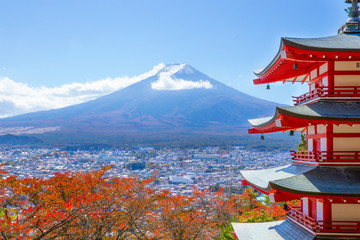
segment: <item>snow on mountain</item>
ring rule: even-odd
[[[189,65],[183,64],[176,65],[170,65],[163,68],[158,75],[158,80],[151,83],[152,89],[159,90],[182,90],[187,89],[202,88],[209,89],[214,87],[210,82],[206,80],[198,79],[197,81],[193,81],[185,80],[181,78],[177,78],[173,75],[178,74],[189,75],[194,74],[193,69]]]

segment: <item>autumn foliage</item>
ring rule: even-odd
[[[109,167],[100,170],[88,173],[75,172],[57,173],[50,179],[33,178],[19,179],[2,172],[2,179],[0,183],[1,196],[0,229],[1,238],[6,239],[210,239],[215,238],[220,234],[219,227],[227,223],[234,214],[234,203],[233,199],[224,200],[221,192],[213,194],[194,190],[192,196],[172,196],[170,192],[156,192],[146,186],[154,179],[150,178],[142,181],[135,179],[109,179],[104,176]]]
[[[1,172],[0,187],[0,234],[2,239],[155,239],[171,239],[175,240],[188,239],[221,239],[222,230],[228,225],[232,216],[238,216],[238,220],[243,221],[259,218],[257,214],[268,216],[273,214],[277,219],[285,214],[276,207],[267,207],[256,201],[253,194],[250,190],[245,191],[241,196],[227,197],[220,191],[215,193],[201,192],[194,189],[193,194],[189,196],[174,196],[169,192],[165,191],[157,192],[147,186],[153,181],[153,177],[142,181],[130,178],[123,179],[115,178],[110,179],[104,176],[110,165],[99,170],[87,173],[78,172],[56,173],[51,179],[31,178],[20,179],[13,176],[8,176],[6,172]]]
[[[256,200],[257,193],[254,193],[252,189],[248,187],[239,197],[239,204],[237,208],[237,221],[242,222],[266,222],[280,220],[285,219],[286,215],[286,211],[284,211],[282,207],[278,205],[265,204],[262,202]],[[293,206],[293,203],[288,203]]]

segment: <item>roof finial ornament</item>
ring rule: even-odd
[[[345,3],[353,4],[351,5],[353,6],[346,9],[345,10],[348,14],[349,18],[356,18],[360,16],[360,14],[358,4],[358,0],[345,0]]]
[[[341,26],[338,30],[338,34],[360,34],[360,13],[358,4],[360,0],[345,0],[345,3],[350,4],[352,4],[352,6],[345,9],[349,17],[349,18],[346,23]]]

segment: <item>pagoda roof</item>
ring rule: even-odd
[[[306,193],[310,195],[342,196],[356,197],[360,196],[360,167],[331,167],[319,166],[314,169],[308,172],[286,179],[280,179],[273,182],[271,184],[273,188],[284,191],[294,193]]]
[[[299,166],[302,164],[295,164],[294,164],[272,169],[252,171],[241,171],[244,177],[249,184],[263,191],[268,192],[274,189],[277,190],[290,193],[306,195],[314,195],[352,197],[360,197],[360,167],[337,167],[313,166],[309,165]]]
[[[295,47],[300,49],[320,51],[339,52],[360,52],[360,35],[356,34],[338,34],[338,35],[326,37],[318,38],[282,38],[283,44],[287,46]]]
[[[270,183],[277,180],[285,179],[299,175],[312,170],[317,167],[312,165],[296,164],[291,164],[283,166],[280,167],[260,170],[245,170],[241,171],[242,176],[246,179],[246,181],[255,187],[263,191],[268,192],[272,190]]]
[[[249,223],[232,223],[233,228],[239,240],[257,240],[261,239],[282,240],[293,240],[297,239],[308,240],[318,239],[314,235],[304,229],[291,221],[292,220],[286,220],[269,222]]]
[[[283,131],[283,130],[294,129],[307,126],[308,123],[319,121],[327,121],[351,123],[360,121],[360,102],[350,101],[335,101],[321,100],[310,104],[287,107],[277,107],[275,113],[272,117],[253,119],[249,120],[249,122],[254,128],[249,130],[250,133],[255,133]],[[294,122],[286,126],[275,122],[281,119],[290,119]],[[256,129],[264,129],[264,131],[258,130]]]
[[[279,50],[273,60],[269,63],[267,67],[256,70],[254,72],[259,78],[254,80],[255,85],[280,81],[287,82],[299,82],[303,83],[309,80],[309,71],[320,64],[325,63],[331,59],[348,60],[350,56],[352,60],[360,59],[360,34],[337,34],[339,35],[319,38],[295,38],[285,37],[281,38],[281,42]],[[295,61],[298,67],[299,68],[295,69],[294,68]]]

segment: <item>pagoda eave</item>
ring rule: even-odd
[[[334,125],[346,124],[351,126],[355,124],[360,124],[360,102],[339,102],[323,101],[321,100],[310,104],[290,107],[277,107],[273,117],[254,119],[249,120],[249,123],[254,127],[248,130],[250,134],[270,133],[293,130],[295,131],[299,129],[302,130],[309,125],[316,124],[336,124]]]
[[[298,175],[316,168],[316,166],[305,165],[301,164],[293,164],[289,165],[279,167],[267,169],[257,170],[244,170],[240,172],[245,179],[241,181],[244,185],[248,185],[253,187],[261,192],[268,194],[274,189],[270,183],[275,180],[284,179]]]
[[[314,197],[319,196],[329,197],[360,198],[360,167],[340,167],[316,166],[293,163],[293,164],[275,168],[249,171],[240,171],[245,180],[241,181],[245,185],[249,185],[263,193],[269,194],[273,198],[273,202],[287,201],[292,199],[296,199],[300,196],[310,196]]]
[[[308,72],[315,67],[330,61],[360,61],[360,46],[358,43],[358,36],[342,35],[330,36],[332,37],[322,38],[299,39],[293,38],[282,38],[279,50],[274,58],[267,67],[254,72],[258,79],[254,79],[254,84],[266,84],[276,82],[289,82],[293,83],[298,82],[303,83],[309,80]],[[357,47],[353,47],[355,42]]]
[[[241,185],[244,186],[248,186],[253,188],[259,192],[263,194],[269,195],[270,193],[270,191],[267,191],[261,188],[257,187],[257,186],[252,184],[252,183],[247,181],[246,179],[242,179],[241,181]]]
[[[287,131],[292,129],[290,128],[277,127],[275,122],[272,122],[272,123],[264,127],[258,128],[252,128],[248,130],[248,133],[251,134],[256,134],[271,133],[283,131]]]
[[[294,120],[290,120],[286,119],[286,117],[282,115],[279,115],[279,117],[270,123],[262,127],[257,127],[249,129],[248,132],[250,134],[261,134],[268,133],[283,132],[292,130],[301,132],[305,130],[305,128],[308,124],[298,119]]]
[[[315,63],[311,61],[300,61],[296,63],[299,69],[295,71],[293,70],[295,61],[290,59],[284,59],[280,58],[270,69],[263,74],[258,77],[260,78],[253,80],[255,85],[270,83],[279,82],[284,82],[282,83],[288,82],[293,83],[298,82],[303,83],[309,81],[309,76],[308,74],[309,70],[313,68]]]

